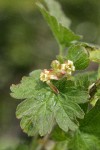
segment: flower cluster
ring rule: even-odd
[[[44,82],[46,82],[52,80],[58,80],[62,78],[63,77],[67,77],[69,79],[71,76],[73,71],[75,71],[75,67],[72,61],[70,60],[65,61],[64,63],[61,63],[57,60],[53,60],[55,61],[52,61],[51,65],[51,69],[49,70],[45,69],[41,72],[40,76],[40,80]]]

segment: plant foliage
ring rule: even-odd
[[[90,72],[82,73],[84,72],[77,73],[77,70],[82,70],[86,69],[89,65],[91,61],[96,61],[94,62],[100,63],[100,51],[96,46],[92,46],[86,43],[82,43],[80,40],[80,36],[75,34],[69,29],[70,23],[69,19],[65,16],[58,2],[54,0],[44,0],[45,4],[39,3],[37,5],[41,12],[51,29],[59,45],[59,56],[57,61],[53,64],[54,69],[52,72],[52,69],[43,71],[41,70],[36,70],[31,73],[27,77],[23,77],[21,81],[18,85],[11,85],[11,96],[14,98],[23,100],[18,106],[16,112],[17,119],[21,119],[21,128],[30,136],[34,136],[38,134],[42,137],[51,133],[51,137],[52,139],[65,142],[62,147],[62,150],[68,149],[71,150],[100,150],[100,140],[99,142],[100,134],[100,81],[100,68],[98,72]],[[76,72],[73,76],[71,71],[66,69],[67,64],[69,68],[74,67]],[[60,145],[55,144],[54,150],[58,150]],[[70,78],[63,76],[67,73],[70,73]],[[68,51],[66,55],[66,47]],[[42,71],[42,79],[40,77]],[[41,80],[45,78],[49,80]]]

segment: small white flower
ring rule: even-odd
[[[75,71],[75,66],[73,66],[71,67],[72,71]]]
[[[72,71],[70,70],[68,70],[66,74],[66,75],[71,76],[72,75]]]
[[[69,76],[70,75],[71,77],[72,71],[75,71],[75,67],[72,61],[69,60],[67,61],[63,64],[61,64],[61,71],[64,75],[65,73],[67,77],[67,74]]]
[[[71,76],[73,71],[75,71],[75,67],[72,61],[71,60],[67,60],[67,61],[61,64],[58,60],[53,60],[55,61],[52,61],[51,66],[53,68],[49,70],[45,69],[41,72],[40,76],[40,80],[44,82],[47,82],[51,80],[58,80],[64,77],[67,77],[67,79],[70,79]]]
[[[40,80],[44,82],[48,81],[49,79],[49,73],[51,72],[46,69],[44,69],[42,73],[41,71],[40,78]]]
[[[41,71],[40,78],[40,80],[44,82],[46,82],[50,80],[58,80],[58,78],[56,74],[53,74],[55,73],[51,70],[44,69],[42,73]]]
[[[68,65],[73,65],[73,61],[69,60],[68,61]]]
[[[66,71],[68,68],[68,64],[64,63],[65,64],[61,64],[61,70],[62,70]]]
[[[68,64],[69,68],[71,68],[72,71],[75,71],[75,67],[72,61],[70,60],[68,60]]]

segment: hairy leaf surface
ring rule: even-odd
[[[88,68],[89,62],[89,56],[87,51],[83,46],[79,45],[71,45],[73,46],[69,47],[68,51],[67,58],[68,59],[72,60],[75,66],[76,71],[77,70],[81,70],[86,68],[87,66]]]
[[[60,4],[55,0],[44,0],[49,11],[52,16],[56,17],[57,21],[63,25],[63,26],[68,27],[70,26],[71,22],[67,16],[66,17],[62,9]]]
[[[56,81],[60,82],[59,87],[57,85],[57,89],[58,87],[60,93],[59,94],[55,94],[46,83],[43,83],[39,78],[41,70],[37,70],[32,72],[29,77],[24,77],[19,85],[12,85],[11,89],[12,93],[11,92],[12,97],[19,99],[24,99],[24,101],[23,101],[18,105],[16,113],[17,118],[21,119],[21,126],[24,131],[25,132],[29,134],[27,135],[33,135],[37,133],[38,133],[42,136],[48,133],[50,133],[55,123],[57,123],[61,129],[67,132],[69,129],[72,130],[76,130],[78,127],[78,123],[77,118],[83,119],[82,118],[84,117],[84,113],[83,111],[78,104],[79,103],[83,103],[87,101],[88,97],[87,93],[84,91],[79,90],[74,88],[74,83],[71,81],[67,81],[67,79],[65,83],[62,78],[62,81]]]
[[[75,80],[75,82],[70,80],[65,79],[67,78],[62,78],[64,79],[57,81],[53,81],[53,83],[58,89],[61,93],[64,93],[67,98],[68,99],[73,100],[71,101],[81,104],[79,103],[83,103],[88,102],[89,95],[85,86],[84,90],[83,87],[82,83],[79,87],[79,83],[77,86],[77,82],[79,82]]]
[[[65,24],[60,22],[62,21],[58,21],[60,20],[55,18],[57,17],[54,17],[54,16],[50,14],[51,13],[47,11],[42,4],[38,3],[38,6],[43,15],[45,19],[49,25],[58,43],[60,47],[65,48],[65,47],[70,45],[72,41],[79,40],[80,38],[81,37],[77,35],[72,32],[72,31],[63,25]]]

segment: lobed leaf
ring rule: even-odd
[[[91,71],[93,72],[88,72],[82,73],[84,72],[76,74],[74,77],[75,83],[76,81],[76,86],[86,91],[88,91],[89,86],[94,83],[97,79],[97,72]]]
[[[70,130],[74,131],[78,128],[78,124],[76,124],[75,119],[76,121],[76,117],[83,119],[84,115],[84,113],[80,107],[75,103],[71,101],[64,96],[59,96],[58,98],[58,102],[56,108],[55,107],[56,111],[56,121],[61,129],[62,129],[66,132],[67,132],[69,128]]]
[[[71,30],[64,26],[64,23],[60,23],[62,22],[54,16],[50,14],[51,13],[47,11],[41,3],[39,3],[37,4],[40,10],[44,17],[51,29],[60,47],[65,48],[65,47],[70,45],[72,41],[75,41],[80,39],[80,36],[77,35],[71,31]]]
[[[70,100],[71,101],[75,102],[76,103],[80,103],[78,104],[88,102],[89,95],[86,88],[83,89],[83,85],[78,86],[80,85],[79,84],[77,85],[76,81],[77,83],[76,79],[75,82],[70,80],[65,79],[67,78],[62,78],[64,79],[57,81],[53,81],[53,83],[61,93],[65,94],[66,98]]]
[[[48,133],[50,133],[56,122],[60,128],[66,132],[70,129],[74,131],[78,128],[78,123],[77,118],[83,119],[82,118],[84,117],[84,113],[83,111],[77,103],[87,101],[87,93],[83,91],[82,93],[82,90],[79,96],[79,89],[78,92],[74,89],[73,88],[74,83],[70,81],[66,81],[64,85],[63,83],[65,82],[61,81],[58,81],[62,83],[58,84],[62,87],[59,87],[60,92],[59,94],[55,94],[46,83],[43,83],[39,78],[40,74],[40,70],[36,71],[32,72],[29,77],[24,77],[21,82],[20,84],[12,86],[11,89],[12,93],[11,94],[14,98],[25,99],[24,101],[19,104],[16,111],[16,115],[18,119],[21,119],[21,127],[27,134],[32,136],[38,133],[42,136],[43,136]],[[73,94],[73,90],[75,90],[74,95]],[[65,89],[65,91],[62,90]]]
[[[79,45],[71,45],[73,46],[69,47],[67,57],[67,59],[72,60],[75,66],[75,69],[78,70],[82,70],[86,68],[87,66],[88,68],[89,62],[89,56],[87,51],[83,46]]]
[[[42,136],[48,133],[50,133],[54,124],[54,114],[52,110],[51,110],[54,104],[54,99],[50,92],[47,91],[46,93],[41,93],[43,94],[43,98],[42,96],[40,100],[38,96],[33,99],[28,99],[22,102],[22,103],[18,105],[16,113],[17,118],[22,118],[21,125],[22,129],[26,132],[29,134],[27,135],[34,135],[34,133],[38,133]],[[31,129],[30,127],[31,125]]]
[[[58,4],[60,3],[55,0],[49,0],[51,1],[47,0],[44,0],[48,9],[50,14],[56,18],[59,23],[60,23],[65,27],[69,27],[71,23],[70,19],[66,16],[65,15],[62,9],[60,4]]]
[[[34,89],[36,93],[36,87],[40,82],[39,78],[41,70],[37,70],[33,72],[32,72],[29,77],[23,77],[20,84],[16,85],[13,84],[10,88],[10,89],[12,92],[11,91],[11,96],[17,99],[24,99],[33,97],[35,93],[34,94]],[[45,85],[44,86],[45,88]]]

